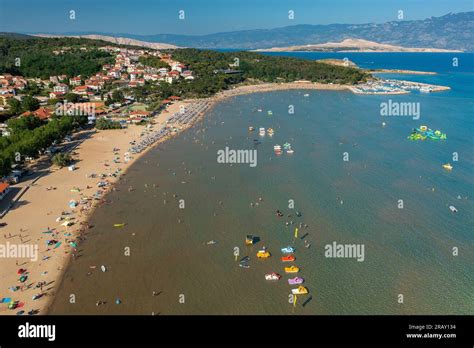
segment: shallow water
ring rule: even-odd
[[[192,129],[150,151],[134,164],[108,199],[112,203],[98,209],[90,220],[93,227],[87,241],[81,245],[82,255],[68,269],[51,310],[53,314],[408,314],[472,314],[474,310],[473,166],[474,162],[472,127],[473,94],[463,83],[474,83],[473,74],[461,74],[450,83],[451,75],[433,77],[453,87],[450,92],[389,96],[360,96],[345,92],[321,91],[282,91],[234,97],[217,105]],[[296,249],[296,263],[311,294],[299,297],[295,308],[289,302],[290,290],[280,257],[280,248],[292,244]],[[257,166],[217,163],[217,151],[228,146],[233,149],[255,149],[253,139],[259,139]],[[380,117],[380,103],[388,100],[421,102],[421,118],[417,121],[409,117]],[[324,246],[333,242],[365,245],[365,260],[325,258]],[[447,133],[447,141],[412,142],[406,139],[413,128],[422,124]],[[272,145],[291,142],[295,153],[275,156]],[[257,132],[248,133],[248,126],[273,128],[276,135],[260,138]],[[249,269],[239,268],[233,253],[236,246],[240,249],[239,259],[248,255],[251,259]],[[258,260],[255,253],[265,244],[273,255],[269,260]],[[256,246],[246,247],[244,241],[247,234],[258,235],[261,240]],[[278,283],[265,281],[264,274],[274,271],[284,275]],[[88,277],[89,265],[108,265],[106,274],[95,269]],[[293,236],[295,225],[308,224],[308,228],[300,228],[298,239]],[[447,172],[440,166],[448,161],[454,165],[453,172]],[[123,229],[111,227],[119,221],[128,223]],[[306,249],[301,238],[304,234],[312,246]],[[458,208],[458,214],[452,214],[447,207],[452,204]],[[107,305],[95,307],[97,299],[107,300]],[[277,208],[286,213],[284,218],[275,217]],[[452,162],[454,151],[459,152],[460,162]],[[70,294],[76,294],[76,304],[68,303]],[[459,256],[452,256],[452,247],[459,247]],[[288,114],[288,105],[294,105],[295,114]],[[295,200],[295,209],[288,209],[289,200]],[[404,304],[397,303],[399,293],[404,295]],[[343,152],[349,153],[349,162],[343,161]],[[125,247],[130,247],[131,256],[124,256]],[[404,209],[397,208],[399,198],[403,200]],[[218,241],[216,245],[205,245],[208,240]],[[184,200],[184,210],[179,207],[180,199]],[[116,298],[123,300],[119,306],[114,303]],[[136,189],[132,193],[126,189],[131,185]],[[284,223],[291,220],[295,223],[288,227]]]

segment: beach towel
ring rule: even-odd
[[[12,299],[10,298],[2,298],[0,301],[0,303],[8,303],[12,301]]]
[[[59,242],[55,244],[54,249],[58,248],[62,243],[63,242]]]

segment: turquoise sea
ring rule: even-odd
[[[451,91],[426,94],[415,92],[408,95],[374,96],[355,95],[349,92],[304,90],[283,91],[237,96],[218,104],[193,128],[148,152],[128,172],[115,191],[107,197],[109,203],[98,209],[91,218],[92,229],[86,241],[81,245],[82,254],[67,270],[50,312],[54,314],[445,314],[474,314],[474,142],[473,138],[474,84],[474,53],[459,53],[459,70],[451,66],[452,54],[386,54],[354,53],[344,55],[363,67],[437,71],[438,75],[384,75],[389,77],[451,86]],[[280,248],[288,245],[296,247],[295,258],[310,295],[299,296],[295,307],[289,302],[290,286],[283,271]],[[217,162],[217,152],[227,146],[232,149],[257,149],[258,161],[255,169],[246,164],[222,164]],[[420,102],[420,120],[409,117],[381,117],[380,104],[389,100],[396,102]],[[364,244],[365,256],[363,263],[349,258],[325,258],[324,246],[334,243]],[[447,140],[415,142],[407,140],[412,128],[424,125],[447,133]],[[294,154],[274,155],[273,145],[292,143]],[[248,126],[274,128],[274,136],[259,137],[256,131],[249,133]],[[239,247],[239,258],[250,256],[249,269],[239,267],[234,255],[234,247]],[[263,246],[267,246],[273,257],[258,261],[255,253]],[[265,281],[264,274],[277,271],[284,277],[278,282]],[[261,241],[250,247],[243,245],[247,234],[257,235]],[[90,265],[108,265],[107,273],[95,271],[88,275]],[[287,53],[309,59],[321,59],[316,53]],[[294,230],[300,223],[309,225],[299,229],[298,238],[294,238]],[[441,166],[449,162],[455,167],[449,172]],[[128,223],[123,229],[112,228],[118,222]],[[76,294],[76,304],[69,304],[70,294]],[[98,307],[94,304],[100,298],[108,304]],[[278,208],[286,215],[280,218],[274,213]],[[289,200],[295,201],[295,209],[288,208]],[[458,209],[457,214],[449,211],[450,204]],[[126,247],[130,247],[130,256],[123,255]],[[453,152],[458,153],[459,161],[453,161]],[[294,114],[287,113],[290,105],[294,106]],[[349,161],[343,161],[343,153],[348,153]],[[305,249],[303,238],[312,244]],[[122,300],[121,305],[114,304],[116,297]],[[399,209],[399,200],[403,200],[403,209]]]

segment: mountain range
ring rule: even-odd
[[[407,47],[422,47],[455,50],[474,51],[474,11],[469,12],[451,13],[438,17],[432,17],[422,20],[401,20],[382,23],[313,25],[297,25],[271,29],[260,29],[217,33],[205,35],[185,35],[167,34],[143,35],[124,33],[72,32],[60,34],[64,35],[87,35],[96,34],[137,40],[141,41],[167,44],[185,47],[209,48],[261,49],[278,47],[320,44],[330,42],[340,42],[346,39],[361,39],[379,43]]]

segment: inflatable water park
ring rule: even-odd
[[[427,127],[423,125],[418,128],[414,128],[412,132],[408,137],[409,140],[424,140],[428,139],[433,140],[445,140],[447,139],[446,134],[438,130],[433,131],[432,129]]]

